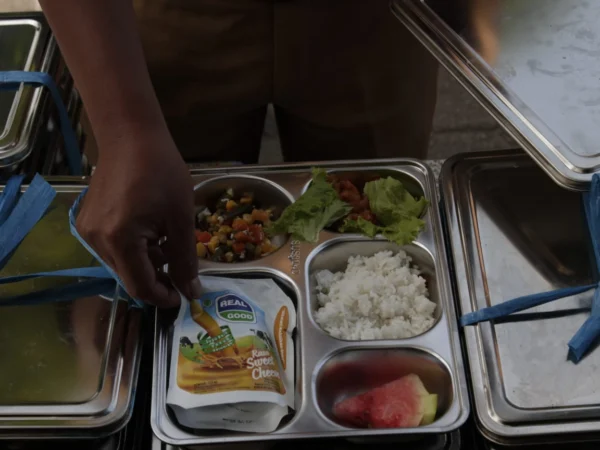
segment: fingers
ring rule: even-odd
[[[112,247],[112,253],[115,264],[115,269],[122,279],[129,294],[146,302],[162,308],[178,307],[180,301],[180,297],[176,290],[172,287],[166,275],[156,270],[153,264],[149,252],[149,248],[147,242],[141,242],[135,245]]]
[[[199,297],[200,293],[200,285],[198,279],[198,262],[196,250],[196,241],[194,229],[194,222],[193,213],[178,220],[173,219],[169,227],[169,231],[166,241],[162,246],[165,255],[169,266],[169,277],[186,298],[190,299]]]
[[[124,283],[127,291],[131,296],[162,308],[175,307],[179,305],[180,297],[171,284],[167,276],[157,271],[166,264],[166,258],[162,250],[157,243],[151,243],[132,230],[119,228],[120,232],[107,232],[108,226],[98,227],[93,220],[90,227],[83,211],[78,219],[77,228],[81,235],[98,254],[120,277]]]

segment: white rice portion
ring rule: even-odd
[[[326,269],[316,273],[318,309],[315,314],[315,321],[330,335],[340,339],[353,340],[396,339],[414,337],[433,327],[436,304],[430,301],[425,279],[421,277],[419,268],[411,263],[412,259],[402,250],[395,254],[391,251],[382,251],[371,257],[357,256],[350,257],[346,271],[334,273]]]

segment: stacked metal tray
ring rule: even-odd
[[[47,175],[54,174],[67,174],[65,157],[64,142],[58,130],[58,118],[53,100],[45,89],[26,86],[16,90],[0,90],[0,181],[14,173],[33,174],[37,172]],[[84,138],[79,122],[81,111],[81,101],[73,85],[73,81],[62,59],[56,43],[41,12],[26,14],[0,14],[0,71],[38,71],[50,74],[62,93],[69,117],[81,143]]]
[[[427,280],[431,298],[437,304],[435,325],[423,335],[403,340],[343,341],[329,336],[316,323],[313,317],[316,306],[314,273],[320,269],[344,270],[349,256],[354,255],[370,256],[381,250],[398,250],[397,246],[383,239],[369,239],[361,236],[323,231],[318,242],[311,244],[289,239],[274,253],[256,261],[230,264],[201,261],[201,273],[233,277],[274,279],[295,302],[297,317],[297,332],[295,338],[296,366],[295,413],[271,434],[244,434],[229,432],[200,432],[180,427],[166,404],[170,356],[172,345],[172,317],[158,313],[156,323],[151,422],[154,433],[161,441],[176,446],[192,445],[325,437],[370,438],[388,436],[408,436],[449,433],[462,425],[469,415],[466,384],[440,218],[438,210],[435,178],[427,165],[411,160],[387,160],[383,161],[344,161],[319,165],[329,171],[359,177],[375,174],[396,177],[414,194],[428,198],[431,204],[424,217],[427,226],[414,243],[403,248],[420,268]],[[400,376],[413,372],[419,375],[429,391],[439,395],[438,418],[432,425],[415,429],[352,429],[336,423],[332,411],[333,405],[351,389],[357,390],[353,380],[361,380],[360,373],[365,370],[380,373],[382,380],[389,378],[390,369]],[[228,169],[219,168],[193,171],[197,205],[208,205],[211,198],[215,200],[228,188],[252,191],[257,201],[284,207],[299,197],[309,185],[311,177],[311,165],[293,164],[273,166],[244,166]],[[359,386],[365,389],[373,386]]]
[[[74,298],[64,298],[26,306],[0,306],[0,411],[0,446],[22,440],[75,439],[106,439],[102,442],[117,444],[120,437],[116,434],[128,423],[132,413],[140,359],[143,310],[128,308],[128,303],[114,291],[101,295],[83,294]],[[69,207],[85,185],[84,181],[70,178],[67,184],[49,179],[57,191],[57,196],[46,215],[20,245],[0,273],[0,277],[85,266],[93,263],[93,258],[70,234],[67,215]],[[26,294],[44,289],[57,288],[66,280],[50,278],[41,278],[10,285],[0,286],[0,296]]]
[[[441,186],[451,252],[454,262],[459,304],[463,314],[521,296],[571,286],[593,283],[595,270],[580,194],[560,188],[528,157],[518,151],[457,156],[447,161],[443,168]],[[598,441],[600,437],[600,350],[594,350],[577,365],[567,360],[567,343],[589,315],[592,292],[556,301],[491,323],[484,323],[464,329],[476,417],[480,431],[494,446],[568,442],[581,447],[583,441]]]

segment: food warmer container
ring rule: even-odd
[[[392,0],[393,12],[458,80],[483,105],[542,168],[559,184],[570,189],[585,189],[594,173],[600,171],[600,99],[598,87],[600,76],[600,2],[576,0]]]
[[[0,90],[0,180],[5,179],[12,174],[17,173],[33,174],[37,172],[46,175],[67,173],[67,167],[63,140],[59,130],[55,105],[46,88],[22,87],[17,90]],[[79,122],[81,110],[81,102],[52,35],[42,15],[37,12],[26,15],[0,14],[0,71],[39,71],[51,74],[61,93],[71,121],[80,142],[80,149],[84,139]]]
[[[268,445],[270,441],[293,439],[328,438],[347,438],[357,442],[368,442],[372,439],[412,439],[416,436],[446,439],[465,422],[469,414],[467,387],[451,290],[439,210],[433,205],[424,214],[425,229],[414,243],[403,248],[421,269],[428,283],[431,299],[437,304],[435,325],[428,331],[413,338],[396,340],[348,341],[336,339],[325,333],[314,320],[317,304],[315,290],[315,272],[324,269],[335,271],[344,270],[350,255],[370,256],[381,250],[398,250],[398,246],[385,240],[365,238],[359,235],[336,233],[324,230],[316,244],[287,239],[278,250],[259,260],[240,263],[221,263],[201,261],[201,273],[228,277],[271,278],[287,293],[296,306],[297,324],[295,339],[296,368],[295,383],[295,412],[273,432],[266,434],[194,431],[179,426],[166,401],[173,330],[172,325],[160,312],[157,316],[156,327],[151,422],[154,433],[162,442],[177,447],[252,442]],[[348,380],[355,379],[365,383],[364,371],[373,371],[382,380],[394,373],[395,377],[415,373],[420,376],[429,392],[439,395],[437,419],[432,425],[409,429],[359,429],[346,427],[337,422],[332,410],[334,403],[351,391],[366,389],[372,386],[350,386]],[[199,170],[194,171],[196,205],[211,205],[229,188],[242,192],[253,192],[257,201],[282,208],[292,203],[310,184],[312,166],[303,164],[288,164],[272,166],[246,166]],[[374,175],[391,176],[401,180],[412,194],[425,197],[437,206],[436,179],[428,165],[412,160],[366,161],[343,161],[318,165],[329,171],[359,179]]]
[[[98,444],[98,448],[115,449],[123,437],[122,431],[132,417],[142,346],[143,323],[150,320],[141,309],[129,307],[109,283],[104,291],[80,291],[67,295],[58,293],[74,280],[51,278],[38,278],[0,287],[0,296],[5,297],[52,289],[45,302],[23,306],[1,306],[0,317],[0,432],[0,448],[41,448],[42,443],[55,439],[73,446],[77,439],[92,439],[85,443],[86,448]],[[58,194],[44,217],[23,241],[0,273],[0,277],[5,276],[90,266],[95,261],[71,234],[68,223],[68,209],[86,184],[71,177],[67,183],[49,177]],[[35,444],[23,440],[39,440]]]
[[[551,180],[524,152],[496,152],[457,156],[447,161],[442,169],[441,192],[450,254],[454,264],[457,300],[460,312],[464,314],[517,297],[560,288],[592,283],[596,272],[580,193],[563,189]],[[560,443],[569,443],[569,448],[597,448],[600,443],[600,350],[591,351],[578,365],[567,360],[568,342],[589,315],[593,293],[589,292],[553,302],[498,320],[464,328],[475,420],[489,448],[498,449],[506,446]]]

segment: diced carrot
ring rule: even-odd
[[[230,211],[237,207],[237,203],[236,202],[232,200],[228,200],[226,204],[226,210],[229,211]]]
[[[241,218],[235,218],[232,224],[232,229],[236,231],[242,231],[247,230],[249,226],[248,223]]]
[[[252,212],[252,217],[253,221],[259,221],[263,223],[269,222],[270,218],[270,213],[264,210],[254,209]]]

